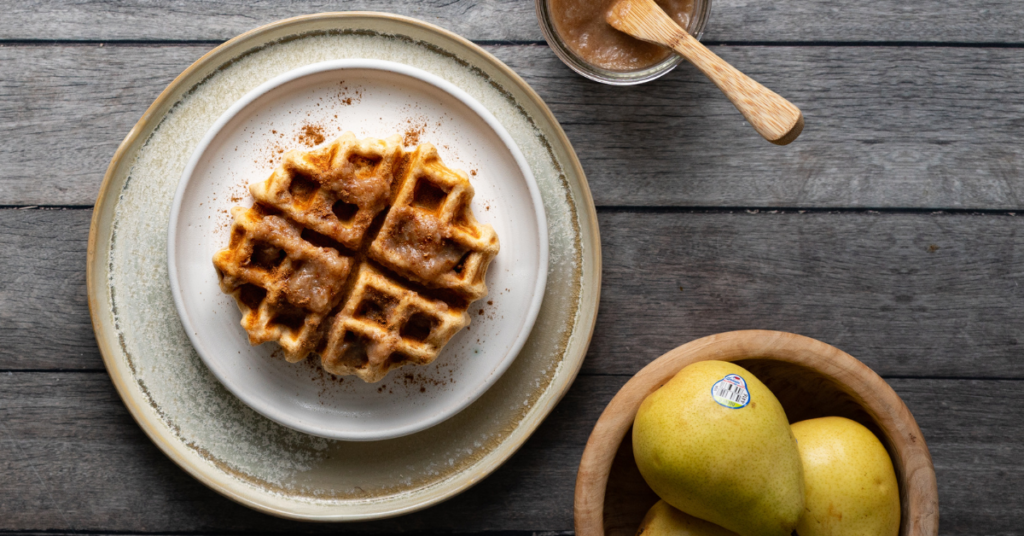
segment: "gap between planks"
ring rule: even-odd
[[[880,215],[936,215],[999,216],[1015,217],[1024,210],[987,209],[952,209],[901,207],[894,208],[878,207],[874,208],[810,207],[742,206],[644,206],[596,205],[597,213],[682,214],[730,214],[744,212],[753,215],[761,214],[768,215],[799,214],[857,214]],[[0,205],[0,210],[27,210],[50,211],[75,210],[92,210],[94,205]]]
[[[885,380],[931,381],[931,380],[958,381],[1024,382],[1024,378],[1007,378],[995,376],[939,376],[885,375],[879,375]],[[104,374],[108,372],[105,368],[99,369],[42,369],[0,369],[0,374],[80,374]],[[578,375],[579,377],[602,378],[617,378],[629,380],[634,375],[623,373],[604,373],[581,370]],[[1,530],[0,534],[4,534]]]
[[[753,41],[701,40],[705,46],[760,47],[844,47],[915,48],[989,48],[994,49],[1013,48],[1024,48],[1024,43],[1010,42],[954,42],[902,41],[863,41],[783,40],[773,41],[763,40]],[[203,46],[214,47],[223,44],[225,40],[147,40],[133,39],[95,40],[0,39],[0,47],[68,47],[79,46],[144,47]],[[548,46],[547,42],[530,40],[470,40],[478,46]]]
[[[266,532],[236,531],[232,532],[214,531],[136,532],[89,530],[55,531],[6,531],[0,530],[0,535],[7,536],[61,536],[68,535],[125,536],[261,536],[280,536],[281,532]],[[416,532],[417,536],[574,536],[574,531],[517,530],[498,530],[500,531],[442,532]],[[351,534],[358,535],[358,532]]]

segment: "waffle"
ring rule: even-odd
[[[255,345],[270,341],[278,341],[288,361],[297,362],[306,357],[319,341],[320,325],[342,298],[343,285],[352,269],[353,258],[342,256],[335,248],[315,246],[310,240],[316,241],[312,233],[293,222],[279,216],[269,214],[259,206],[249,209],[234,207],[231,212],[234,219],[229,247],[215,254],[213,261],[218,272],[222,291],[234,297],[243,315],[241,323],[248,333],[250,344]]]
[[[421,145],[408,156],[397,195],[380,231],[370,246],[369,257],[407,278],[425,286],[450,290],[471,301],[481,298],[487,293],[484,277],[489,264],[499,250],[498,239],[492,228],[477,222],[470,208],[474,192],[465,173],[444,167],[434,146],[428,143]]]
[[[406,286],[402,281],[386,275],[368,263],[360,265],[354,284],[342,308],[335,317],[325,347],[321,352],[324,370],[339,375],[355,375],[367,382],[378,382],[392,369],[409,363],[426,364],[432,362],[449,339],[471,321],[464,307],[452,307],[442,300],[428,298]]]
[[[409,364],[430,364],[450,339],[471,321],[467,311],[471,302],[486,295],[485,272],[500,247],[492,227],[477,222],[469,206],[474,192],[465,173],[445,167],[432,144],[424,144],[406,153],[398,138],[358,140],[349,132],[336,140],[308,151],[289,151],[269,178],[249,187],[257,203],[250,209],[234,207],[230,245],[213,257],[223,291],[233,296],[243,314],[242,323],[253,345],[276,340],[291,363],[317,352],[326,371],[340,375],[354,375],[369,383],[379,381],[393,369]]]

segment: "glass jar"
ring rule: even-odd
[[[646,68],[629,71],[618,71],[606,69],[587,62],[566,45],[558,33],[552,20],[548,0],[535,0],[537,14],[543,34],[550,47],[561,60],[574,71],[585,77],[595,81],[611,85],[623,86],[640,84],[659,78],[672,70],[684,60],[679,54],[672,53],[665,59]],[[693,0],[693,10],[687,30],[692,36],[699,40],[703,34],[711,9],[711,0]]]

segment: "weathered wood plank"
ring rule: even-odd
[[[823,340],[848,352],[883,375],[985,377],[1024,377],[1024,360],[1020,360],[1024,310],[1020,306],[1024,297],[1024,220],[1019,217],[921,214],[823,213],[751,214],[741,211],[729,214],[612,212],[600,216],[604,254],[604,287],[599,317],[584,369],[589,372],[631,374],[662,353],[684,342],[716,332],[757,328],[795,332]]]
[[[687,65],[661,80],[638,88],[614,88],[587,81],[567,70],[545,46],[492,46],[487,48],[516,70],[543,96],[564,126],[581,159],[598,205],[662,206],[978,208],[1024,210],[1024,122],[1017,120],[1024,112],[1024,94],[1016,81],[1024,78],[1024,49],[845,47],[715,47],[721,55],[802,107],[808,122],[802,137],[783,149],[764,142],[709,82]],[[0,81],[0,131],[13,133],[0,148],[0,205],[92,205],[111,155],[143,111],[169,81],[210,47],[206,46],[131,47],[66,46],[24,47],[0,47],[5,74]]]
[[[299,529],[317,533],[335,533],[337,526],[294,523],[262,515],[222,498],[176,467],[148,439],[127,412],[105,373],[17,373],[0,375],[0,463],[5,485],[0,488],[0,531],[18,530],[223,531],[289,533]],[[618,388],[610,384],[568,396],[559,421],[578,422],[571,444],[549,427],[520,451],[507,465],[469,492],[437,508],[386,522],[345,526],[361,532],[390,533],[403,530],[422,531],[546,530],[571,529],[572,498],[576,467],[586,436],[580,412],[596,420],[596,413]]]
[[[0,375],[0,462],[6,482],[0,489],[0,531],[96,531],[289,533],[298,530],[315,533],[337,532],[338,526],[293,523],[258,514],[215,495],[166,459],[134,423],[103,373],[21,373]],[[898,380],[890,382],[915,414],[933,454],[938,475],[943,534],[1012,534],[1024,519],[1024,493],[1017,484],[1024,476],[1019,460],[1024,453],[1024,432],[1016,419],[1024,410],[1024,393],[1020,381]],[[529,442],[503,467],[467,494],[422,512],[386,521],[345,526],[346,530],[361,533],[529,530],[571,530],[575,472],[585,441],[601,410],[627,378],[622,376],[581,376],[565,399]]]
[[[88,307],[85,276],[85,262],[91,210],[8,210],[0,210],[0,327],[0,369],[100,369],[102,365],[94,337]]]
[[[37,4],[30,0],[7,1],[5,17],[0,24],[0,39],[151,40],[224,40],[276,20],[315,13],[339,11],[378,11],[412,17],[447,29],[473,40],[543,40],[532,1],[510,0],[420,0],[412,2],[395,2],[387,0],[349,0],[331,3],[318,0],[301,0],[285,3],[268,0],[245,1],[241,0],[213,1],[156,2],[134,1],[115,3],[53,1]]]
[[[654,83],[626,88],[609,87],[571,76],[545,48],[529,53],[506,47],[494,52],[533,85],[561,122],[580,157],[598,205],[757,207],[973,208],[1014,210],[1024,205],[1024,152],[1017,140],[1024,138],[1024,96],[1017,81],[1024,78],[1024,49],[891,48],[887,47],[713,47],[723,58],[801,107],[807,124],[799,140],[783,148],[764,143],[719,91],[688,64]]]
[[[0,47],[0,63],[3,73],[0,77],[0,131],[7,133],[0,150],[0,199],[0,204],[55,205],[90,205],[94,203],[105,171],[118,146],[150,104],[173,78],[212,47],[194,46],[126,49],[114,47]]]
[[[261,25],[287,17],[327,11],[368,10],[389,12],[414,17],[447,28],[468,38],[480,40],[542,40],[532,0],[484,0],[397,2],[382,0],[358,0],[335,3],[310,0],[282,3],[269,0],[215,2],[208,0],[190,0],[171,3],[155,3],[136,0],[113,3],[66,0],[10,0],[5,3],[5,17],[0,20],[0,39],[157,40],[224,40]],[[908,3],[895,0],[817,2],[813,0],[715,0],[706,39],[736,41],[900,41],[1004,43],[1024,41],[1024,14],[1013,0],[976,0],[954,3],[930,0]]]
[[[796,332],[824,340],[856,356],[884,376],[1024,378],[1020,346],[1023,337],[1024,217],[914,214],[843,213],[780,213],[614,212],[600,214],[604,255],[603,295],[597,327],[583,371],[598,374],[632,374],[666,350],[699,337],[727,330],[758,328]],[[89,322],[83,276],[90,211],[0,210],[0,315],[4,325],[16,328],[0,330],[0,370],[102,369]]]

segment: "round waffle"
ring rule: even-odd
[[[433,361],[453,335],[471,322],[467,310],[472,302],[486,295],[485,271],[499,249],[498,237],[490,226],[476,221],[470,206],[475,191],[464,172],[445,167],[432,144],[424,144],[406,153],[398,138],[358,140],[348,132],[332,142],[307,151],[291,150],[267,180],[249,186],[257,202],[251,209],[236,207],[232,210],[233,223],[230,245],[213,256],[223,292],[233,295],[243,315],[241,323],[253,345],[276,340],[290,362],[302,361],[311,353],[320,353],[324,369],[336,375],[354,375],[369,383],[381,380],[389,371],[409,363],[427,364]]]

